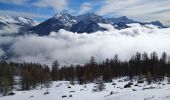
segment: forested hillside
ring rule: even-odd
[[[58,61],[54,61],[53,65],[51,66],[43,65],[35,63],[18,63],[2,61],[0,63],[0,94],[5,95],[3,96],[8,95],[9,91],[14,90],[30,90],[35,89],[38,87],[42,88],[46,87],[50,87],[51,82],[54,81],[70,81],[73,85],[75,81],[76,82],[80,84],[89,83],[93,83],[94,81],[102,76],[104,78],[102,78],[104,82],[111,82],[113,78],[114,79],[115,79],[128,76],[130,80],[136,79],[139,81],[147,81],[148,83],[149,84],[157,82],[164,81],[165,76],[170,78],[170,59],[168,59],[168,55],[164,52],[161,58],[158,58],[158,56],[156,52],[154,52],[149,55],[146,53],[140,54],[142,53],[137,53],[128,61],[123,61],[119,60],[118,55],[116,55],[111,59],[107,59],[104,61],[100,63],[96,63],[94,56],[90,58],[89,63],[87,63],[83,65],[69,65],[71,66],[60,65]],[[19,88],[15,88],[18,87],[19,85]]]

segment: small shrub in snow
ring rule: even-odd
[[[49,94],[48,90],[47,92],[44,92],[44,96],[45,95]]]
[[[116,83],[112,83],[112,85],[118,85]]]
[[[155,89],[155,87],[151,86],[149,87],[143,88],[143,90],[150,89]]]
[[[13,92],[9,92],[8,95],[15,95],[15,93]]]
[[[124,85],[124,88],[130,88],[132,87],[130,86],[134,84],[131,82],[127,83],[129,84]]]
[[[120,82],[124,82],[121,80],[117,81]]]
[[[123,88],[131,88],[131,85],[127,84],[123,86],[125,87]]]
[[[136,86],[138,86],[138,84],[133,85]]]
[[[35,96],[32,95],[28,98],[33,98]]]
[[[87,88],[87,86],[85,85],[82,87]]]
[[[73,91],[69,91],[70,93],[75,92],[75,90]]]
[[[71,88],[71,86],[68,86],[68,88]]]
[[[114,94],[113,90],[112,92],[111,90],[110,95]]]
[[[136,89],[132,89],[132,91],[136,91]]]
[[[115,92],[111,91],[110,94],[110,95],[117,94],[119,92]]]
[[[161,82],[158,82],[158,84],[161,84]]]
[[[95,88],[93,88],[92,91],[95,92],[98,90]]]
[[[63,95],[62,98],[68,97],[67,96],[67,95]]]
[[[133,83],[131,82],[127,83],[130,85],[133,85]]]
[[[69,97],[72,97],[72,95],[69,95]]]
[[[140,84],[143,83],[145,82],[143,80],[140,80],[136,82]]]

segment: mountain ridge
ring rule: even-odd
[[[109,24],[113,25],[116,29],[122,29],[130,27],[126,24],[137,23],[138,23],[142,25],[148,24],[152,24],[158,27],[159,28],[164,28],[167,26],[164,26],[161,22],[157,21],[147,22],[143,22],[135,21],[124,16],[116,18],[112,17],[113,18],[105,18],[102,16],[100,16],[92,12],[93,13],[86,13],[81,15],[75,16],[72,15],[68,13],[63,12],[59,13],[55,14],[56,15],[52,17],[36,26],[29,29],[28,31],[30,32],[37,33],[39,35],[49,35],[51,31],[57,32],[61,29],[64,29],[68,31],[75,32],[80,33],[78,34],[85,33],[90,33],[88,34],[98,31],[105,31],[108,29],[105,29],[99,26],[98,23]]]
[[[48,19],[41,23],[39,23],[30,18],[26,17],[19,17],[4,15],[0,15],[0,30],[3,30],[4,27],[15,29],[14,25],[18,27],[15,28],[18,28],[19,31],[15,31],[14,33],[27,34],[38,34],[39,36],[48,35],[52,32],[57,32],[61,29],[64,29],[71,32],[75,32],[80,34],[83,33],[87,33],[89,34],[98,31],[107,31],[107,29],[100,27],[99,23],[106,24],[110,24],[117,29],[124,29],[130,27],[126,24],[137,23],[138,23],[142,25],[151,24],[156,26],[159,28],[167,28],[162,23],[158,21],[146,22],[141,22],[130,19],[125,16],[123,16],[115,18],[113,17],[109,18],[105,18],[92,12],[91,13],[87,13],[80,15],[74,16],[69,13],[65,12],[59,12],[61,13],[56,13],[54,16]]]

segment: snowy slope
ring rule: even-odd
[[[36,26],[29,29],[28,31],[31,32],[36,33],[40,35],[49,35],[49,33],[53,31],[56,32],[60,30],[61,29],[69,30],[73,23],[75,23],[74,16],[71,15],[67,13],[58,13],[56,14],[51,18],[43,22]]]
[[[31,26],[35,26],[39,24],[39,23],[27,17],[23,17],[19,16],[18,17],[14,16],[4,15],[0,15],[0,22],[4,23],[5,24],[27,24]]]
[[[20,17],[4,15],[0,15],[0,35],[5,35],[14,34],[18,34],[23,32],[30,28],[39,24],[39,23],[35,21],[32,19],[25,17]]]
[[[84,33],[92,33],[98,31],[105,31],[106,29],[99,26],[98,23],[108,24],[108,23],[103,17],[98,15],[94,13],[86,13],[88,14],[84,14],[82,15],[76,16],[77,23],[73,24],[73,25],[70,30],[71,32]]]
[[[161,83],[157,84],[147,85],[147,83],[138,84],[140,86],[134,86],[133,84],[131,88],[123,88],[125,84],[126,84],[130,81],[126,81],[120,82],[120,80],[124,80],[124,78],[121,79],[113,80],[115,82],[109,83],[105,83],[106,87],[106,88],[104,91],[100,92],[93,92],[92,90],[95,84],[94,83],[86,84],[86,88],[85,85],[70,85],[69,82],[64,81],[54,82],[52,87],[47,89],[40,90],[40,89],[29,91],[14,91],[16,94],[13,96],[0,97],[0,100],[170,100],[170,84],[166,84],[168,83],[165,81]],[[49,94],[45,95],[43,93],[47,91],[49,91]],[[146,89],[150,87],[155,87],[152,89]],[[110,93],[112,90],[113,94],[111,96]],[[132,83],[137,84],[137,82],[135,81]],[[112,85],[112,83],[116,83],[116,85]],[[68,88],[68,86],[71,86],[71,88]],[[69,97],[69,95],[72,95],[72,97]],[[68,96],[64,98],[62,96]]]

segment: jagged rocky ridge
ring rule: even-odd
[[[57,13],[56,15],[51,18],[32,28],[27,31],[31,32],[36,33],[39,35],[49,35],[52,31],[56,32],[60,30],[60,29],[64,29],[68,31],[80,33],[92,33],[98,31],[103,31],[108,30],[97,24],[100,23],[105,24],[109,24],[113,25],[116,29],[122,29],[130,27],[126,24],[137,23],[138,23],[142,25],[149,24],[155,25],[156,26],[160,28],[164,28],[165,26],[162,25],[159,21],[155,21],[146,23],[144,22],[140,22],[129,19],[125,16],[117,18],[105,18],[94,13],[87,13],[82,15],[74,16],[68,13]]]

